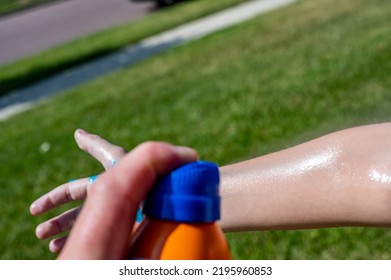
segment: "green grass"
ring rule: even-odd
[[[7,14],[12,12],[19,11],[19,10],[35,6],[39,4],[47,3],[54,0],[0,0],[0,15]]]
[[[141,19],[124,24],[72,41],[30,57],[0,67],[0,96],[16,89],[38,81],[64,70],[120,49],[147,37],[177,26],[178,25],[201,17],[242,2],[247,0],[221,0],[217,1],[199,0],[194,0],[183,2],[168,8],[157,11]]]
[[[55,258],[46,249],[46,243],[35,239],[33,231],[36,224],[54,214],[39,218],[29,217],[28,208],[31,201],[59,184],[68,180],[100,172],[101,167],[77,148],[71,135],[78,126],[99,134],[129,149],[143,141],[156,139],[194,147],[199,150],[201,158],[224,164],[278,150],[342,128],[376,122],[391,120],[391,80],[389,76],[391,69],[391,2],[387,0],[366,1],[362,0],[304,0],[292,5],[195,42],[176,48],[129,68],[71,90],[36,108],[0,124],[0,187],[0,259],[38,259]],[[235,259],[390,259],[391,254],[385,245],[391,243],[391,232],[386,229],[362,228],[339,228],[314,230],[249,232],[226,234]],[[39,153],[40,144],[51,143],[51,149],[46,153]]]

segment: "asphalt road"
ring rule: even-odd
[[[148,13],[153,11],[155,6],[153,1],[113,0],[58,0],[53,3],[16,13],[0,18],[0,66],[18,59],[37,53],[61,43],[122,23],[136,19]]]

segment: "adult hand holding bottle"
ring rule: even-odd
[[[149,142],[140,145],[125,155],[117,165],[101,175],[90,190],[83,208],[74,225],[67,241],[58,259],[121,259],[126,257],[129,244],[129,237],[133,227],[139,205],[155,182],[158,177],[185,163],[195,161],[198,157],[195,151],[186,147],[180,147],[158,142]]]

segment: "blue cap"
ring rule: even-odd
[[[179,167],[160,179],[147,196],[143,209],[144,214],[152,218],[169,220],[180,222],[210,222],[218,220],[220,216],[219,176],[219,171],[218,167],[215,163],[202,161],[198,161]]]

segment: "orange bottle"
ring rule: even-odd
[[[222,231],[216,222],[220,217],[219,175],[218,166],[212,162],[198,161],[180,167],[162,178],[154,187],[146,198],[143,211],[146,217],[132,238],[128,257],[132,259],[157,259],[186,260],[231,259],[228,246]]]

